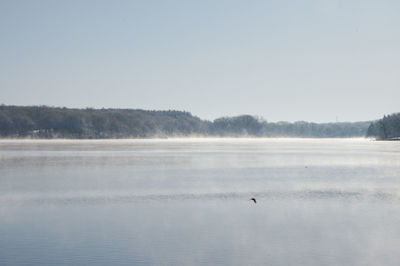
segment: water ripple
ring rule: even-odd
[[[20,194],[4,195],[0,196],[0,204],[25,204],[29,203],[38,204],[77,205],[84,204],[103,204],[145,202],[158,202],[181,201],[196,200],[194,201],[235,200],[246,200],[252,197],[256,197],[260,202],[267,200],[349,200],[358,201],[369,200],[392,201],[400,200],[399,193],[391,191],[351,191],[327,189],[328,190],[306,190],[284,191],[266,191],[244,192],[197,193],[175,193],[171,194],[165,193],[142,194],[140,195],[132,193],[96,193],[98,194],[88,193],[85,195],[81,193],[77,194],[51,195],[45,193],[41,194]]]

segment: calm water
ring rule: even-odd
[[[400,265],[400,142],[378,142],[366,140],[260,139],[194,139],[188,140],[37,141],[0,141],[0,265]],[[257,198],[257,205],[248,200],[252,197]]]

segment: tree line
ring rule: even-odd
[[[369,137],[373,137],[379,140],[400,140],[400,113],[394,113],[396,114],[386,115],[383,118],[371,123],[367,130],[367,136]]]
[[[285,122],[268,122],[263,119],[248,115],[218,118],[213,121],[202,120],[188,112],[171,110],[165,111],[157,111],[134,109],[96,109],[90,108],[80,109],[40,106],[14,106],[0,105],[0,137],[7,138],[75,138],[79,139],[106,138],[145,138],[168,137],[203,136],[228,137],[316,137],[320,138],[333,137],[364,137],[371,122],[317,123],[311,123],[302,121],[293,123]]]

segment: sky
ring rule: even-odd
[[[0,104],[15,105],[43,105],[87,108],[122,108],[188,111],[201,118],[211,120],[219,117],[246,114],[259,116],[269,121],[306,121],[323,122],[372,120],[400,110],[400,1],[337,1],[333,0],[271,1],[244,0],[158,1],[106,1],[0,0]]]

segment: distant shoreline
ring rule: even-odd
[[[187,112],[171,110],[164,111],[133,109],[83,109],[40,106],[12,106],[0,105],[0,138],[62,139],[141,139],[185,137],[250,137],[321,138],[339,138],[364,137],[371,122],[351,122],[317,123],[301,121],[292,123],[288,122],[269,122],[262,118],[249,115],[243,115],[232,117],[222,117],[212,121],[204,120]]]
[[[383,140],[377,140],[369,138],[363,137],[336,138],[312,138],[290,137],[174,137],[176,138],[170,137],[172,138],[127,138],[113,139],[109,138],[97,139],[90,139],[54,138],[0,138],[0,142],[37,142],[35,141],[42,142],[52,141],[59,142],[70,142],[74,141],[81,142],[103,142],[114,141],[119,142],[154,141],[184,141],[182,142],[189,141],[198,142],[205,141],[211,141],[209,142],[218,141],[270,141],[279,140],[296,141],[301,140],[308,141],[329,140],[358,141],[385,141]]]

